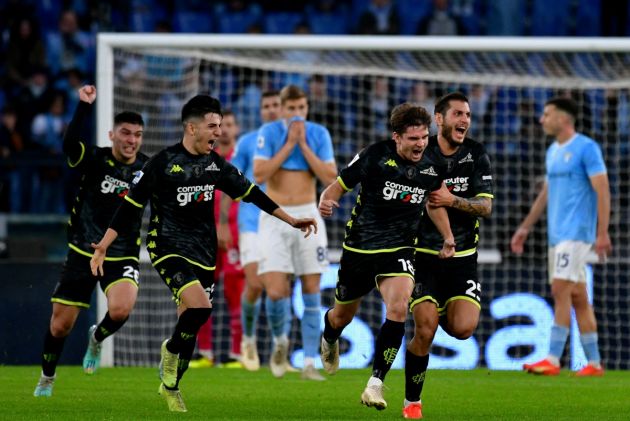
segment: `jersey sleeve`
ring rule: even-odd
[[[582,160],[586,171],[589,177],[600,174],[606,173],[607,171],[603,158],[601,150],[598,144],[594,142],[589,142],[583,150],[582,156]]]
[[[125,200],[137,207],[143,208],[149,200],[160,166],[161,159],[161,153],[151,158],[136,175],[132,181],[131,184],[129,193],[125,196]]]
[[[493,191],[493,182],[490,158],[481,144],[479,154],[476,161],[472,182],[473,191],[476,196],[494,198]]]
[[[86,119],[91,115],[92,105],[86,102],[80,101],[64,135],[63,142],[63,150],[66,156],[67,156],[68,164],[71,168],[77,167],[84,162],[86,151],[86,143],[84,140],[84,127]]]
[[[240,200],[246,197],[255,185],[243,175],[235,166],[221,158],[220,159],[222,162],[221,177],[217,182],[217,188],[226,193],[234,200]]]
[[[273,130],[273,125],[267,124],[261,127],[258,132],[257,137],[257,142],[256,149],[254,157],[256,159],[268,159],[272,158],[274,154],[272,138],[276,135],[275,130]]]
[[[325,162],[334,162],[335,160],[333,150],[332,140],[329,131],[324,127],[320,125],[319,137],[317,145],[317,149],[315,152],[319,159]]]
[[[368,147],[357,154],[348,165],[348,166],[341,170],[338,179],[339,182],[346,191],[350,191],[359,183],[367,177],[368,173],[368,167],[371,148]]]

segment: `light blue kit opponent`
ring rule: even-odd
[[[597,196],[591,184],[590,177],[600,174],[606,173],[606,168],[599,145],[593,139],[578,133],[571,139],[563,144],[555,142],[548,148],[546,156],[546,178],[548,190],[548,234],[550,246],[554,246],[563,241],[571,240],[585,242],[591,244],[595,242],[597,221]]]
[[[256,148],[258,134],[258,130],[254,130],[240,137],[237,142],[234,153],[230,162],[243,173],[250,180],[254,181],[253,166],[253,161]],[[238,212],[238,232],[258,232],[258,222],[260,210],[256,205],[246,202],[240,202]],[[265,191],[265,185],[260,185],[261,190]]]
[[[294,121],[304,121],[304,119],[297,117],[293,117],[287,122],[283,119],[264,124],[259,130],[258,135],[255,159],[270,159],[280,150],[285,143],[287,138],[289,124]],[[306,141],[310,149],[315,153],[318,158],[324,162],[334,162],[334,158],[331,137],[329,131],[323,126],[314,122],[305,121],[305,127]],[[299,147],[297,144],[291,153],[281,166],[282,169],[289,170],[297,170],[308,171],[310,168]]]

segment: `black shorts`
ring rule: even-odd
[[[352,302],[368,294],[376,286],[379,278],[399,276],[408,277],[414,280],[414,256],[415,250],[411,248],[405,248],[394,252],[360,253],[344,249],[341,256],[335,293],[336,302],[345,303]]]
[[[137,286],[139,282],[139,262],[133,258],[125,258],[121,260],[106,260],[103,264],[104,276],[93,276],[90,267],[90,257],[70,249],[62,269],[60,281],[58,282],[52,295],[51,301],[58,303],[85,308],[89,308],[93,290],[98,281],[102,290],[105,294],[111,286],[121,282],[129,282]]]
[[[416,284],[413,291],[410,308],[419,303],[428,300],[435,303],[440,314],[444,314],[449,303],[455,300],[467,300],[481,308],[481,288],[477,272],[477,253],[469,256],[441,259],[436,255],[418,252],[415,259],[416,269]]]
[[[208,269],[200,266],[180,256],[171,256],[163,260],[157,259],[158,263],[153,264],[164,282],[169,288],[177,304],[179,305],[181,292],[195,283],[200,283],[203,288],[206,292],[211,303],[213,298],[214,280],[214,269]]]

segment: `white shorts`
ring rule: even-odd
[[[239,243],[240,259],[241,266],[245,266],[252,263],[258,263],[260,259],[259,247],[258,240],[258,233],[252,231],[239,233],[239,237],[238,239]]]
[[[264,212],[260,213],[258,239],[260,245],[258,249],[260,256],[258,273],[279,272],[298,275],[323,273],[328,269],[327,246],[327,238],[325,224],[319,213],[315,202],[298,206],[282,206],[283,211],[296,218],[315,218],[317,222],[318,232],[305,239],[303,232],[290,226],[284,222]]]
[[[588,256],[592,248],[592,244],[586,243],[579,241],[564,241],[559,243],[554,247],[549,248],[548,260],[549,268],[549,280],[550,284],[554,279],[566,280],[576,282],[586,282],[586,271],[585,267],[587,263]]]

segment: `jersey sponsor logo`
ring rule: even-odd
[[[177,200],[180,206],[185,206],[190,203],[197,203],[206,202],[212,200],[213,196],[214,189],[214,185],[198,185],[194,186],[190,186],[180,187],[177,190]]]
[[[463,192],[468,190],[469,184],[469,177],[455,177],[453,178],[445,179],[444,181],[449,191],[454,192]]]
[[[420,174],[428,175],[433,176],[438,176],[438,175],[435,171],[433,166],[430,166],[430,167],[421,171],[420,170]]]
[[[115,194],[123,198],[127,193],[129,189],[129,184],[125,181],[119,180],[106,174],[104,179],[101,183],[101,192],[104,194]]]
[[[482,175],[482,180],[492,180],[492,176],[490,175],[484,175],[483,177]]]
[[[390,159],[385,162],[385,165],[394,167],[398,167],[397,166],[396,162],[392,159]]]
[[[220,171],[220,170],[214,161],[209,166],[205,168],[205,171]]]
[[[465,157],[458,161],[458,163],[462,164],[463,163],[470,162],[474,162],[473,158],[471,153],[468,153]]]
[[[400,201],[413,204],[420,203],[424,200],[426,190],[418,187],[412,187],[395,183],[387,180],[383,189],[383,198],[386,200],[400,200]]]
[[[178,164],[173,164],[169,172],[172,173],[177,173],[184,172],[183,168]]]

